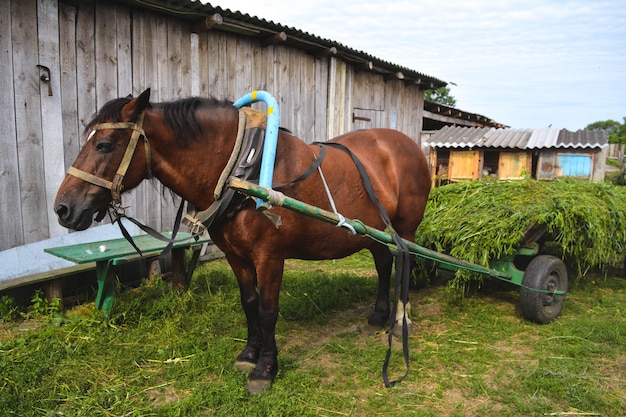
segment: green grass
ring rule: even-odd
[[[430,194],[424,219],[416,231],[416,243],[473,263],[488,266],[490,262],[514,253],[518,249],[527,231],[535,225],[542,225],[546,231],[542,239],[551,243],[550,248],[557,251],[572,271],[584,276],[588,270],[603,270],[622,261],[626,252],[626,187],[600,182],[565,178],[553,181],[524,180],[520,181],[475,181],[451,184],[433,189]],[[450,289],[464,290],[474,287],[482,281],[483,275],[460,271],[450,285]]]
[[[0,323],[0,416],[368,416],[372,415],[451,416],[535,416],[567,414],[620,416],[626,408],[626,279],[589,277],[574,284],[561,316],[549,325],[536,325],[523,320],[518,308],[518,289],[490,281],[476,294],[460,299],[451,296],[442,286],[431,286],[412,292],[413,333],[410,338],[411,369],[407,380],[390,389],[383,388],[381,369],[387,346],[385,333],[371,333],[365,325],[376,292],[372,259],[361,253],[341,261],[313,262],[288,261],[277,331],[281,367],[273,388],[264,395],[249,397],[244,390],[245,376],[235,370],[232,362],[245,343],[245,322],[233,273],[222,260],[200,266],[188,291],[177,292],[160,280],[122,293],[107,321],[90,303],[73,309],[61,316],[41,305],[29,318]],[[404,372],[400,344],[395,343],[390,375],[395,378]]]

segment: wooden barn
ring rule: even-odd
[[[480,179],[485,177],[512,180],[530,177],[542,180],[549,180],[566,176],[596,180],[604,180],[605,161],[608,150],[608,136],[604,130],[581,130],[574,132],[556,128],[522,129],[475,128],[452,126],[447,126],[437,131],[422,134],[422,146],[428,151],[433,181],[437,183]]]
[[[276,97],[281,108],[282,124],[307,142],[325,140],[350,130],[368,127],[389,127],[398,129],[419,140],[424,118],[424,90],[447,85],[439,79],[379,59],[336,42],[251,16],[188,0],[2,0],[0,11],[0,49],[2,68],[0,75],[0,112],[2,153],[0,160],[0,251],[69,233],[58,224],[52,205],[57,188],[84,141],[83,127],[104,103],[116,97],[138,94],[151,86],[153,101],[167,101],[194,95],[234,100],[255,89],[267,90]],[[178,201],[155,182],[147,182],[123,197],[129,214],[160,230],[169,230],[172,226]],[[427,113],[440,118],[436,110]]]

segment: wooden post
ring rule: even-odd
[[[63,304],[62,299],[63,301],[62,286],[62,280],[59,278],[46,282],[44,286],[44,292],[47,300],[51,303],[57,298],[61,300],[60,307],[63,308]]]
[[[174,288],[179,289],[184,289],[186,286],[186,279],[185,256],[185,248],[174,248],[171,252],[171,281]]]
[[[158,276],[162,275],[162,273],[160,264],[160,260],[159,258],[155,258],[148,261],[148,279],[150,282],[154,281],[155,277]]]

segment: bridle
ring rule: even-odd
[[[133,131],[125,152],[116,173],[111,181],[78,169],[73,166],[69,167],[68,174],[100,187],[111,190],[112,199],[115,204],[121,204],[121,194],[124,188],[122,183],[125,175],[128,169],[140,137],[143,137],[147,168],[147,178],[151,178],[151,155],[149,143],[142,126],[143,125],[144,113],[142,112],[139,116],[136,122],[115,122],[101,123],[94,126],[87,140],[89,140],[97,130],[111,129],[116,130],[132,129]]]

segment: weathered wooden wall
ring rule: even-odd
[[[104,1],[66,3],[56,0],[0,0],[0,109],[2,157],[0,161],[0,251],[68,232],[57,224],[52,205],[56,190],[83,143],[82,129],[104,103],[115,97],[138,94],[150,86],[153,101],[168,101],[192,95],[209,96],[233,100],[254,89],[267,90],[278,99],[282,124],[307,142],[323,140],[356,128],[373,127],[396,127],[419,141],[422,124],[423,94],[418,87],[399,81],[385,81],[380,74],[357,71],[350,65],[334,57],[317,57],[286,45],[263,46],[259,40],[222,31],[192,32],[189,22],[169,16]],[[171,229],[178,200],[155,182],[146,182],[123,197],[130,214],[161,230]],[[37,65],[44,65],[50,69],[52,96],[48,96],[48,85],[39,79],[44,72]],[[353,114],[370,120],[353,120]]]

